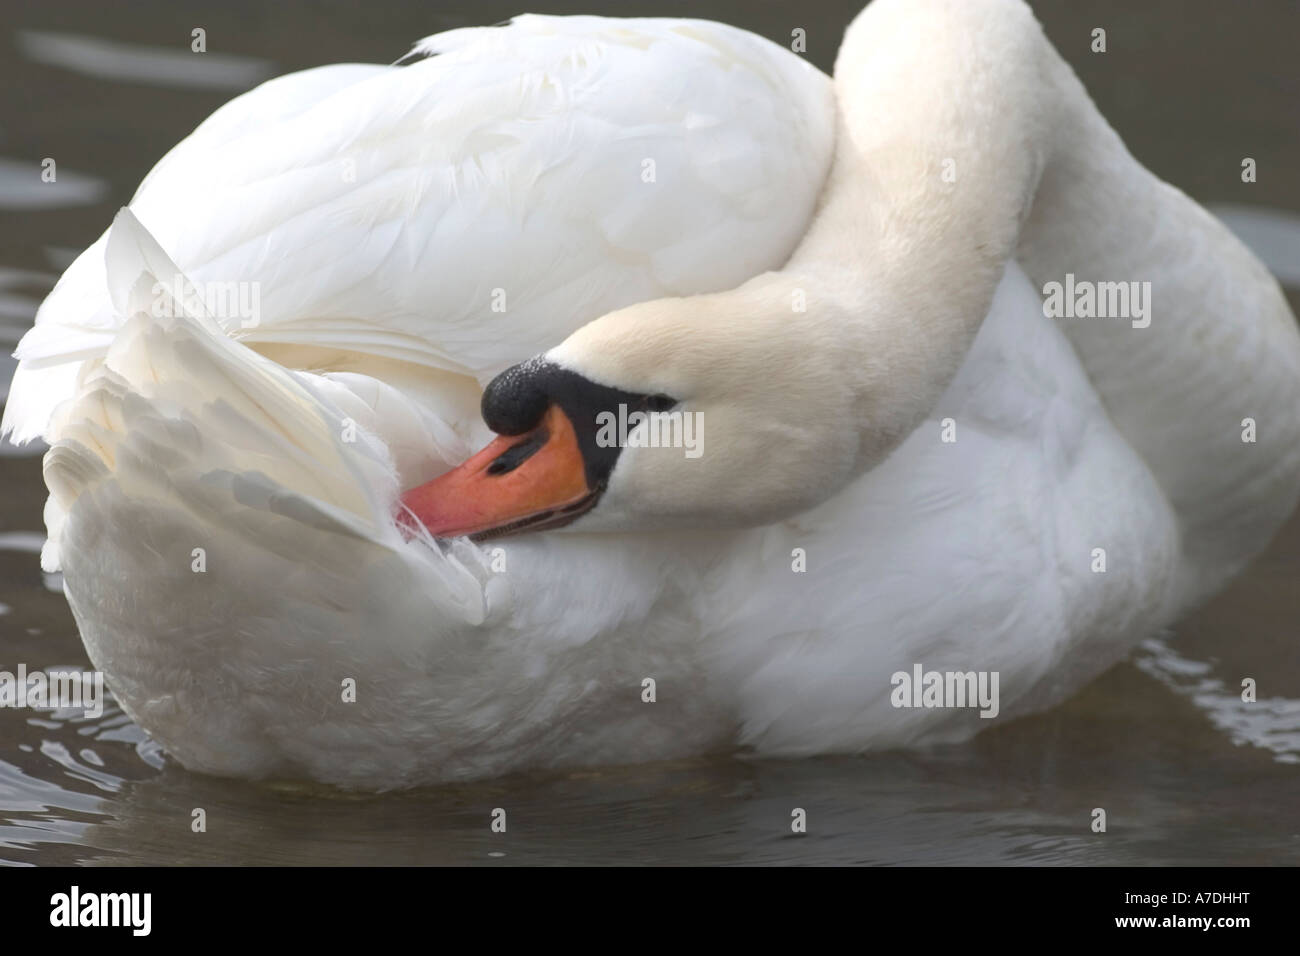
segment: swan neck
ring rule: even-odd
[[[827,320],[838,323],[841,333],[825,359],[839,380],[849,384],[859,429],[858,471],[875,465],[929,414],[959,369],[989,308],[1007,262],[1011,258],[1055,144],[1063,63],[1057,58],[1026,7],[1007,0],[963,0],[959,2],[876,0],[850,25],[836,63],[837,135],[832,168],[814,222],[780,277],[792,294],[805,286]]]

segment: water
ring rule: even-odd
[[[1267,554],[1229,591],[1051,713],[998,726],[965,747],[778,763],[729,756],[672,764],[522,776],[484,783],[378,796],[349,795],[313,786],[250,784],[193,775],[169,760],[111,703],[100,718],[0,709],[0,861],[13,864],[236,863],[775,863],[1294,864],[1300,861],[1300,592],[1300,520],[1293,520]],[[426,3],[357,5],[136,3],[124,9],[85,0],[0,12],[4,97],[0,113],[0,349],[8,353],[60,271],[104,228],[155,159],[218,105],[264,76],[335,61],[391,62],[416,38],[443,28],[501,20],[519,10],[497,1],[441,13]],[[1035,2],[1051,36],[1139,158],[1198,199],[1225,206],[1225,217],[1286,280],[1293,308],[1299,310],[1300,127],[1293,113],[1300,83],[1291,48],[1300,23],[1290,0],[1242,5],[1176,0],[1075,3]],[[42,575],[36,558],[43,535],[39,449],[0,448],[0,668],[89,666],[55,576]],[[618,13],[707,16],[743,25],[779,40],[804,27],[811,57],[825,69],[857,3],[738,3],[619,5]],[[43,192],[38,167],[45,156],[57,159],[61,189]],[[208,31],[205,60],[187,52],[195,27]],[[1257,679],[1260,703],[1240,703],[1241,678]],[[1258,162],[1258,183],[1240,182],[1240,162],[1247,155]],[[1108,53],[1089,53],[1090,30],[1107,29]],[[1108,833],[1091,833],[1092,808],[1107,808]],[[791,834],[793,809],[807,811],[808,834]],[[489,830],[493,808],[507,810],[507,833]],[[194,810],[205,810],[208,833],[191,832]],[[13,362],[0,358],[0,384],[7,385]]]

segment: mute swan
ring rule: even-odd
[[[350,787],[391,788],[547,766],[666,758],[737,747],[790,756],[963,739],[991,723],[972,709],[893,707],[891,675],[914,666],[1000,674],[1000,719],[1054,704],[1217,588],[1265,544],[1300,494],[1300,335],[1274,280],[1218,222],[1132,160],[1020,0],[876,0],[848,28],[831,84],[795,56],[737,29],[696,21],[518,17],[508,27],[451,31],[421,42],[409,67],[332,66],[277,79],[223,107],[161,161],[108,232],[65,273],[24,342],[3,429],[49,439],[46,567],[58,567],[88,650],[127,712],[188,768],[238,777],[305,776]],[[1150,281],[1151,322],[1045,318],[1040,288],[1069,274],[1083,281]],[[619,404],[700,414],[703,453],[595,442],[595,414]],[[259,314],[231,315],[177,291],[181,273],[198,283],[255,282]],[[563,524],[555,533],[497,535]]]

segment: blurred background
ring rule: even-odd
[[[756,762],[730,756],[677,764],[516,777],[480,784],[364,798],[309,786],[251,784],[200,777],[171,762],[113,705],[98,719],[0,708],[0,863],[501,863],[1296,864],[1300,853],[1300,521],[1293,520],[1264,557],[1234,586],[1170,634],[1157,636],[1063,707],[1001,726],[962,747],[798,762]],[[219,105],[270,76],[331,62],[393,62],[422,36],[455,27],[493,23],[522,12],[701,17],[733,23],[788,46],[792,29],[806,30],[808,58],[829,72],[843,29],[862,6],[857,0],[529,4],[314,0],[102,3],[89,0],[3,1],[0,26],[0,398],[8,391],[12,350],[60,272],[103,231],[157,159]],[[1300,311],[1300,5],[1291,0],[1030,0],[1048,34],[1141,162],[1221,215],[1273,269]],[[39,447],[0,446],[0,668],[89,666],[57,577],[39,571],[43,501]],[[498,805],[512,808],[509,834],[489,833],[489,813]],[[39,175],[44,157],[57,160],[60,189],[46,189]],[[795,837],[788,827],[793,806],[808,810],[809,833]],[[190,833],[193,807],[207,809],[209,834]],[[1108,833],[1089,831],[1093,807],[1107,808]],[[1257,680],[1259,702],[1240,702],[1241,678]],[[206,54],[190,52],[193,29],[206,30]],[[1256,160],[1257,182],[1242,183],[1242,159]],[[1107,52],[1090,51],[1096,27],[1106,29]]]

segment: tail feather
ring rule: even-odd
[[[60,532],[77,499],[107,480],[130,501],[154,500],[193,516],[196,522],[244,526],[251,540],[259,540],[258,517],[277,514],[311,528],[411,553],[412,560],[439,564],[440,551],[407,547],[391,519],[402,480],[384,437],[366,427],[392,414],[394,432],[404,440],[425,432],[429,415],[367,376],[325,377],[288,370],[230,338],[192,302],[176,302],[170,295],[180,271],[133,215],[123,209],[112,228],[106,257],[112,302],[126,316],[105,355],[82,365],[72,398],[57,407],[48,432],[52,447],[44,465],[51,496],[45,566],[57,568]],[[404,456],[449,464],[464,443],[447,422],[439,422],[420,447]],[[441,566],[435,574],[452,583],[457,607],[481,603],[481,588],[461,572]],[[441,444],[441,455],[430,454],[430,446]]]

